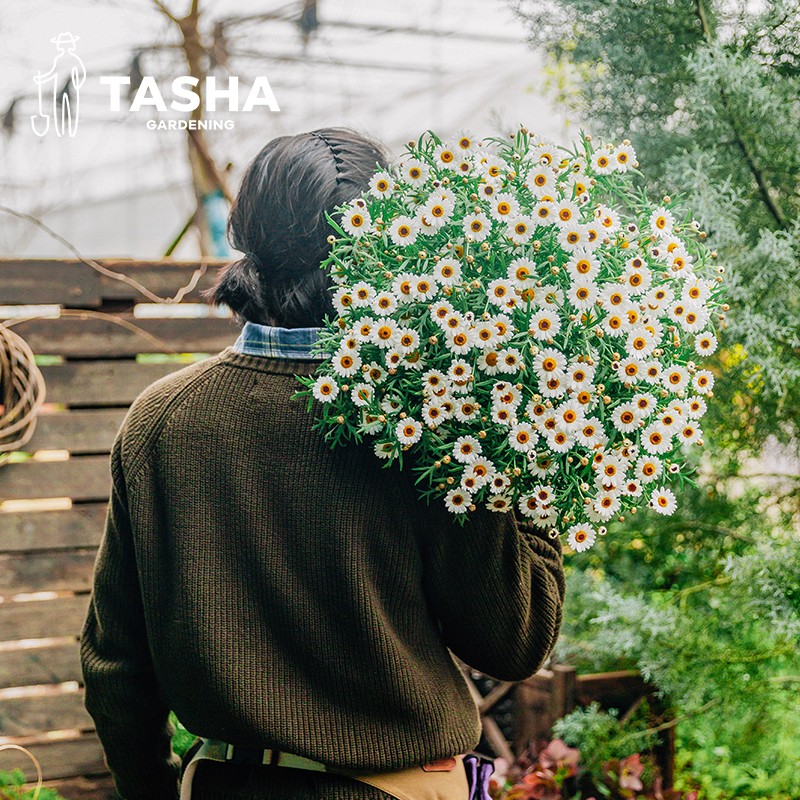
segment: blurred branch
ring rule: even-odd
[[[170,19],[173,23],[179,24],[179,19],[173,15],[165,5],[159,0],[152,0],[152,1],[159,11]]]

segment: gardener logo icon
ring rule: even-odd
[[[79,38],[69,33],[61,33],[50,41],[57,46],[57,52],[52,66],[48,72],[36,74],[33,78],[38,88],[39,113],[30,117],[35,135],[42,137],[48,133],[52,119],[56,135],[60,137],[68,133],[69,137],[74,137],[77,131],[79,116],[79,92],[86,78],[85,65],[75,52],[75,44]]]

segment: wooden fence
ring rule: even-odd
[[[110,786],[100,744],[84,706],[77,640],[87,611],[93,563],[103,529],[110,484],[107,454],[130,401],[151,382],[186,364],[177,354],[213,354],[232,343],[239,330],[229,317],[134,317],[134,304],[151,301],[134,287],[102,271],[121,272],[163,299],[181,295],[181,303],[202,303],[199,292],[211,284],[218,263],[103,261],[94,268],[78,261],[0,260],[0,306],[57,305],[59,316],[30,318],[12,325],[38,356],[55,356],[42,369],[46,383],[46,405],[40,414],[33,439],[24,447],[34,458],[0,467],[0,741],[25,745],[40,761],[46,781],[69,798],[108,798]],[[556,667],[519,684],[496,683],[484,697],[470,680],[483,717],[484,737],[495,754],[511,758],[531,740],[547,734],[553,721],[576,706],[598,698],[605,707],[629,708],[651,693],[638,675],[576,676],[571,668]],[[500,702],[512,693],[514,698],[513,731],[505,734],[493,716]],[[33,774],[20,751],[0,751],[0,769],[20,767]],[[671,780],[670,733],[658,760]],[[173,354],[173,361],[143,363],[141,354]]]
[[[38,457],[0,466],[0,741],[24,744],[41,763],[45,779],[70,798],[107,797],[108,781],[88,781],[75,777],[106,774],[101,747],[84,706],[77,640],[87,611],[93,563],[102,532],[110,485],[108,455],[115,434],[132,399],[152,381],[185,365],[186,361],[138,363],[136,356],[143,353],[215,353],[232,343],[239,329],[230,318],[134,318],[133,304],[152,301],[130,285],[78,261],[4,260],[0,262],[0,306],[55,304],[63,309],[57,318],[38,317],[12,324],[36,354],[58,357],[42,369],[46,383],[46,405],[40,414],[33,439],[24,448]],[[174,297],[182,287],[192,287],[182,298],[183,303],[202,303],[199,292],[213,281],[216,264],[102,261],[100,268],[124,273],[160,297]],[[0,769],[23,768],[28,776],[35,774],[22,752],[9,750],[0,752]],[[58,460],[39,460],[45,453]]]

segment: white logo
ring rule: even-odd
[[[80,38],[69,33],[62,33],[50,41],[56,45],[58,51],[51,68],[46,74],[38,73],[32,78],[38,87],[39,114],[31,116],[32,127],[35,135],[42,137],[48,133],[52,116],[54,130],[59,137],[68,134],[71,138],[76,135],[79,118],[79,97],[80,89],[86,79],[86,70],[83,62],[75,52],[75,44]]]

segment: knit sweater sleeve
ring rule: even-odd
[[[111,455],[112,485],[104,532],[95,562],[91,602],[81,635],[80,653],[85,690],[85,705],[93,719],[119,794],[126,800],[178,800],[180,759],[171,749],[171,739],[174,729],[168,718],[169,710],[160,696],[150,656],[127,502],[127,487],[120,456],[121,432],[114,443]]]
[[[471,666],[497,679],[513,681],[525,679],[537,671],[552,651],[560,629],[565,588],[560,538],[552,539],[525,521],[519,521],[513,513],[494,513],[482,506],[473,511],[462,528],[440,502],[434,502],[427,511],[423,537],[425,589],[432,611],[439,620],[446,644],[455,655]]]

